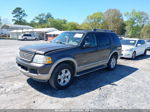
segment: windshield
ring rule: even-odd
[[[122,45],[127,45],[134,46],[136,44],[136,40],[121,40]]]
[[[72,45],[76,46],[80,44],[83,37],[84,33],[70,32],[65,32],[63,33],[62,33],[53,40],[52,39],[52,43],[55,43],[67,45]]]

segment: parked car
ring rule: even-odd
[[[38,37],[34,36],[31,34],[21,34],[18,38],[18,40],[38,40]]]
[[[120,57],[129,58],[135,59],[136,56],[142,55],[146,55],[147,46],[144,40],[131,38],[123,38],[125,39],[121,40],[122,46],[122,56]]]
[[[56,88],[57,89],[63,89],[67,87],[72,83],[73,77],[81,76],[94,71],[100,69],[107,67],[110,71],[111,70],[115,69],[117,63],[117,59],[120,57],[121,53],[121,43],[118,37],[115,33],[104,30],[98,30],[94,29],[96,30],[89,30],[91,31],[84,30],[80,30],[65,32],[56,37],[55,39],[51,41],[51,43],[35,45],[27,46],[20,48],[20,54],[16,59],[17,64],[20,71],[25,75],[37,80],[48,81],[52,87]]]
[[[150,40],[148,40],[146,41],[147,47],[147,49],[150,50]]]

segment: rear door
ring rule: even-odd
[[[99,61],[102,63],[100,64],[106,63],[109,57],[111,50],[110,37],[108,33],[101,32],[97,32],[96,35],[98,43],[98,55]]]
[[[31,34],[27,34],[29,40],[32,40],[33,39]]]
[[[137,55],[141,55],[143,50],[143,46],[141,42],[141,40],[138,40],[136,47],[136,53]]]
[[[146,44],[144,40],[140,40],[141,46],[141,54],[144,54],[146,48]]]

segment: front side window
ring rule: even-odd
[[[97,45],[96,36],[93,34],[88,34],[85,38],[84,43],[89,43],[90,45],[90,47],[96,47]]]
[[[136,42],[136,40],[129,40],[125,39],[127,40],[121,40],[122,45],[124,45],[135,46]]]
[[[80,33],[76,32],[65,32],[63,33],[58,36],[53,40],[52,39],[52,43],[55,43],[67,45],[71,45],[75,46],[80,45],[81,42],[83,38],[84,34],[85,33],[82,33],[78,32]]]

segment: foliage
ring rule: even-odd
[[[148,38],[150,39],[150,23],[146,25],[142,28],[141,33],[141,37],[145,39],[149,39]]]
[[[94,13],[88,16],[87,17],[85,21],[84,25],[87,24],[88,28],[91,29],[100,29],[101,27],[101,25],[103,21],[103,13],[99,12],[95,12],[97,13]]]
[[[140,34],[143,27],[145,21],[149,19],[148,13],[147,15],[145,12],[144,12],[133,10],[134,11],[125,13],[126,19],[127,17],[126,26],[126,35],[129,37],[140,38]]]
[[[24,19],[27,15],[25,12],[25,10],[19,7],[16,7],[12,12],[13,18],[15,18],[11,20],[15,23],[13,24],[26,24],[26,20]]]
[[[144,38],[148,38],[150,37],[149,33],[149,29],[150,25],[145,25],[145,20],[146,22],[149,18],[149,16],[147,13],[140,11],[133,10],[133,11],[125,13],[125,20],[127,21],[124,21],[122,13],[117,9],[109,9],[103,13],[101,12],[97,12],[87,16],[84,22],[80,24],[79,24],[75,22],[69,22],[65,19],[59,19],[55,18],[50,14],[52,13],[41,13],[36,16],[32,21],[28,22],[24,19],[27,15],[23,9],[19,7],[17,7],[13,10],[12,14],[13,16],[13,20],[15,24],[20,24],[29,25],[36,28],[44,28],[53,27],[59,30],[66,30],[85,29],[109,29],[115,31],[117,34],[122,35],[123,35],[134,38],[138,38],[142,37]],[[1,18],[0,21],[1,23]]]
[[[107,10],[104,14],[104,20],[103,27],[106,29],[108,29],[112,30],[121,35],[125,32],[122,31],[124,30],[124,26],[125,26],[123,21],[123,17],[120,11],[116,9],[111,9]]]
[[[72,30],[79,29],[79,24],[75,22],[68,22],[65,26],[65,30]]]
[[[43,13],[41,13],[33,19],[33,22],[41,24],[43,24],[47,23],[49,18],[53,18],[54,17],[50,14],[52,13],[45,13],[47,14]]]

